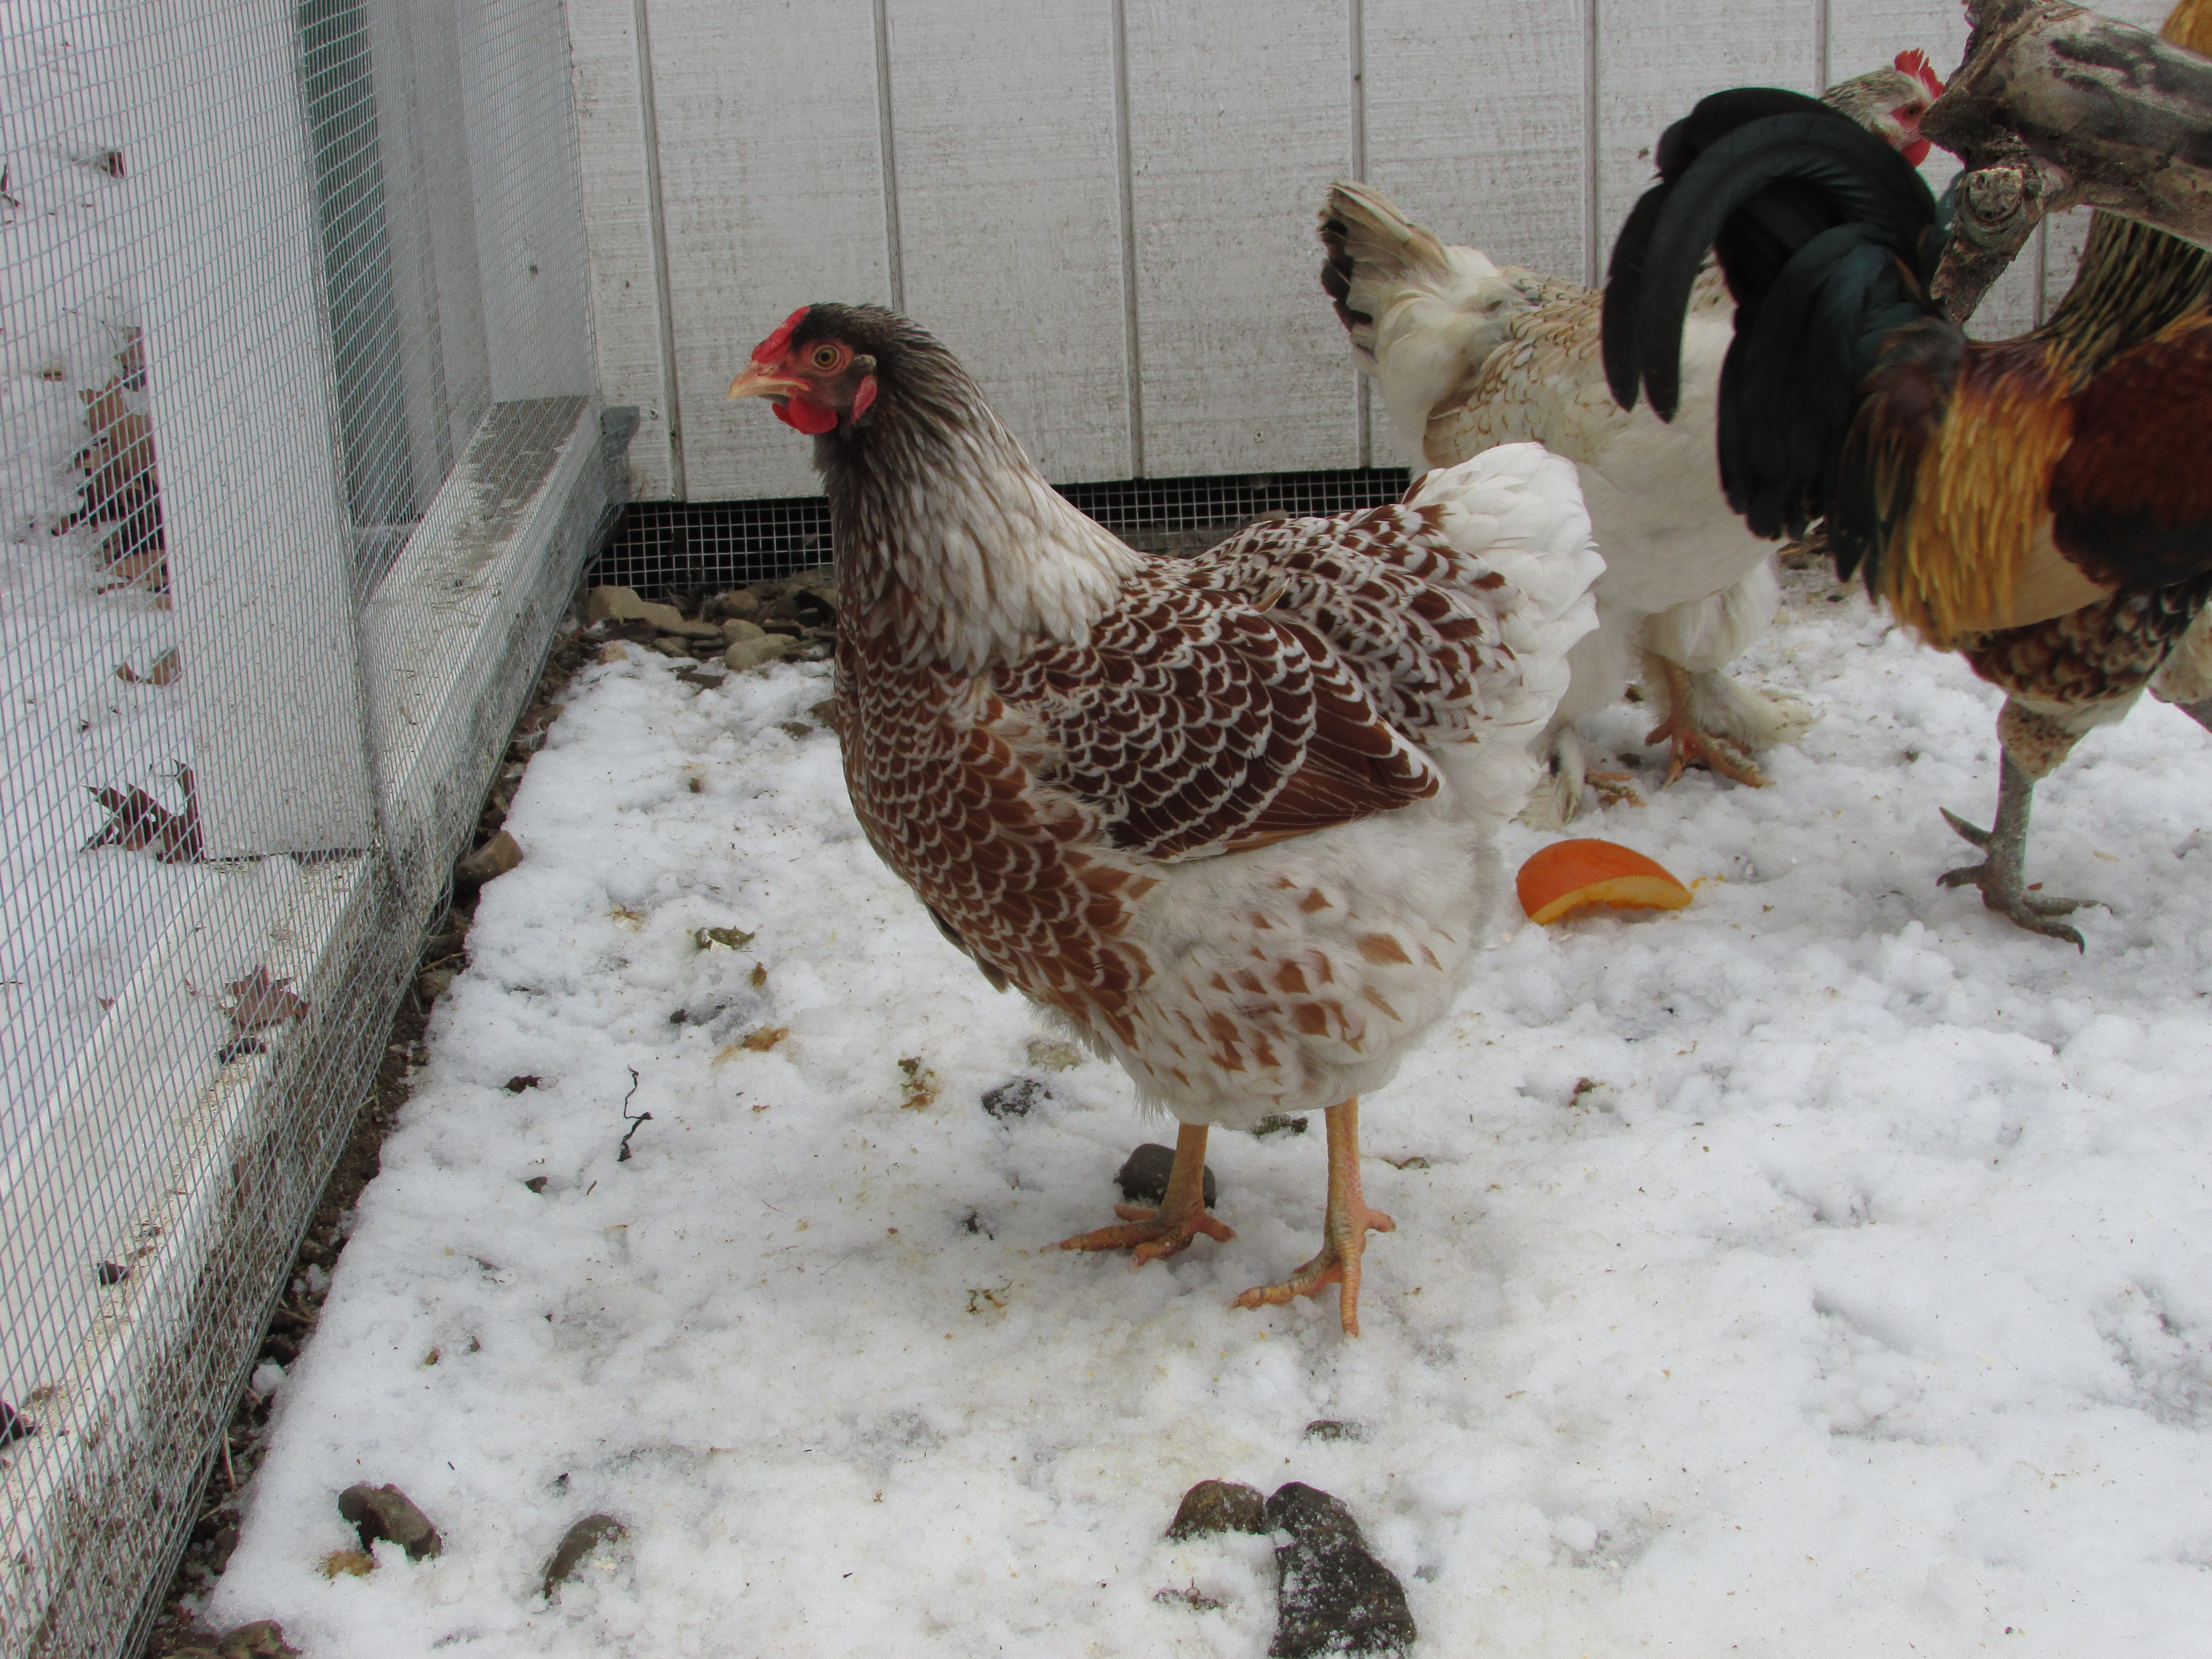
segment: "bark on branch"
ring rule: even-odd
[[[1960,157],[1967,170],[1960,191],[1957,233],[1936,279],[1936,297],[1957,318],[1966,316],[2047,213],[2083,204],[2103,208],[2212,247],[2212,60],[2064,0],[1978,0],[1966,61],[1923,118],[1923,134]]]

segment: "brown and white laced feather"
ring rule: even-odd
[[[921,335],[902,367],[957,406],[903,404],[888,371],[879,424],[819,441],[837,524],[842,592],[837,659],[848,787],[870,842],[994,980],[1018,988],[1127,1066],[1145,1097],[1190,1122],[1249,1123],[1272,1111],[1327,1108],[1385,1082],[1407,1045],[1449,1006],[1500,895],[1493,830],[1522,805],[1539,769],[1529,753],[1566,681],[1565,653],[1595,623],[1588,588],[1599,570],[1572,466],[1532,445],[1506,447],[1427,478],[1405,503],[1359,514],[1262,524],[1189,562],[1130,550],[1049,491],[942,349]],[[963,477],[919,477],[910,465],[924,456]]]

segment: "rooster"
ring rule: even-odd
[[[1528,812],[1539,827],[1556,828],[1578,811],[1586,775],[1608,796],[1629,797],[1625,774],[1589,773],[1574,723],[1619,700],[1638,659],[1665,712],[1649,740],[1670,742],[1668,783],[1693,759],[1742,784],[1765,785],[1752,751],[1802,736],[1814,717],[1802,704],[1739,686],[1721,672],[1772,618],[1780,598],[1764,544],[1748,534],[1725,502],[1709,459],[1714,383],[1729,336],[1729,298],[1716,274],[1692,301],[1687,417],[1673,428],[1645,414],[1623,412],[1607,394],[1600,359],[1597,290],[1492,262],[1475,249],[1446,246],[1367,185],[1338,183],[1321,211],[1324,285],[1351,337],[1356,362],[1381,389],[1400,450],[1415,471],[1462,460],[1499,443],[1532,439],[1577,462],[1607,570],[1596,590],[1601,626],[1575,653],[1571,688],[1554,718],[1549,780]],[[1823,100],[1882,137],[1916,166],[1929,149],[1918,122],[1940,87],[1923,52],[1908,52],[1889,67],[1837,85]]]
[[[2199,453],[2212,399],[2212,255],[2163,233],[2105,214],[2095,217],[2075,284],[2043,327],[2011,342],[1972,342],[1929,295],[1943,238],[1935,201],[1901,157],[1822,106],[1788,92],[1749,88],[1709,97],[1661,140],[1660,182],[1634,209],[1614,248],[1605,303],[1605,359],[1610,386],[1624,406],[1643,392],[1662,419],[1681,408],[1683,315],[1710,243],[1739,307],[1721,384],[1717,453],[1728,499],[1755,536],[1798,535],[1821,516],[1840,575],[1863,568],[1869,590],[1929,645],[1960,651],[1978,674],[2005,690],[1998,810],[1989,830],[1945,815],[1984,859],[1943,877],[1945,885],[1978,885],[1987,907],[2023,927],[2082,946],[2081,933],[2059,920],[2082,902],[2039,895],[2023,883],[2032,789],[2089,729],[2120,718],[2163,670],[2175,675],[2175,697],[2203,721],[2202,664],[2176,652],[2212,592],[2212,497]],[[2212,47],[2212,0],[2185,0],[2166,20],[2166,38],[2197,51]]]
[[[1450,1006],[1498,893],[1494,831],[1521,808],[1539,770],[1532,751],[1566,682],[1565,653],[1595,622],[1589,586],[1599,569],[1572,465],[1526,444],[1432,475],[1401,503],[1344,517],[1263,523],[1191,561],[1136,552],[1052,490],[954,357],[914,322],[875,307],[802,307],[757,347],[729,395],[768,397],[784,422],[812,435],[831,513],[840,589],[836,659],[844,765],[852,805],[872,846],[994,985],[1017,988],[1110,1058],[1182,1122],[1165,1198],[1061,1249],[1133,1249],[1139,1264],[1232,1233],[1206,1209],[1201,1188],[1209,1125],[1249,1126],[1272,1112],[1325,1110],[1329,1173],[1322,1249],[1287,1279],[1243,1292],[1237,1306],[1280,1304],[1339,1283],[1342,1328],[1355,1335],[1364,1234],[1393,1224],[1364,1203],[1358,1176],[1358,1097],[1386,1082],[1406,1048]]]

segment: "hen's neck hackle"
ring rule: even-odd
[[[817,317],[828,326],[850,317],[853,345],[878,357],[878,397],[864,418],[817,438],[816,462],[824,478],[835,533],[842,626],[892,648],[902,661],[973,673],[1016,658],[1042,641],[1081,643],[1140,557],[1052,489],[954,356],[918,325],[887,310],[816,307]]]

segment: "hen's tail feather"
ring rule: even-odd
[[[1327,253],[1321,278],[1350,337],[1357,363],[1382,392],[1396,446],[1406,463],[1419,471],[1426,466],[1425,441],[1430,416],[1442,401],[1467,385],[1504,338],[1513,318],[1539,300],[1476,249],[1447,246],[1434,234],[1407,219],[1382,193],[1361,184],[1340,182],[1332,187],[1320,216],[1320,234]]]
[[[1333,184],[1320,216],[1319,233],[1326,252],[1321,283],[1357,349],[1372,356],[1379,286],[1411,281],[1425,286],[1440,286],[1450,280],[1447,252],[1437,236],[1407,219],[1386,197],[1361,182],[1339,181]]]

